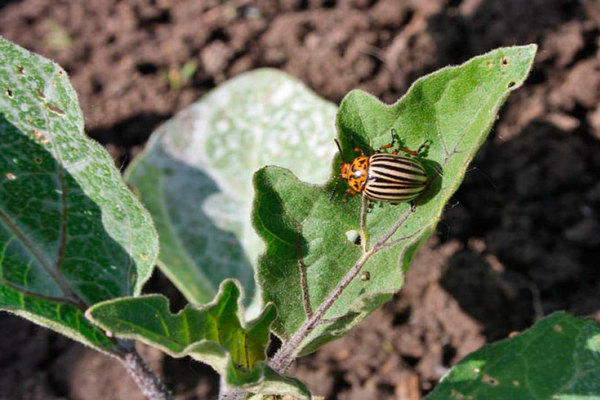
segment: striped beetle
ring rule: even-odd
[[[344,159],[339,141],[335,140],[342,157],[342,162],[340,168],[339,178],[346,180],[349,187],[345,193],[353,195],[361,193],[369,199],[379,201],[383,201],[395,204],[412,200],[419,196],[426,188],[428,177],[422,162],[419,158],[419,154],[424,146],[424,144],[416,151],[400,148],[394,150],[390,153],[383,153],[384,149],[393,148],[395,140],[395,132],[392,128],[392,142],[382,146],[375,153],[370,156],[365,155],[362,149],[354,147],[354,151],[360,154],[350,162]],[[397,154],[401,151],[407,155]]]

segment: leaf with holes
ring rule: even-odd
[[[170,312],[168,301],[164,296],[156,295],[117,299],[98,304],[88,310],[88,317],[105,329],[121,337],[135,339],[159,348],[174,357],[188,356],[211,365],[225,380],[229,386],[254,392],[290,394],[302,398],[309,397],[306,387],[297,380],[277,374],[267,366],[264,361],[269,340],[270,326],[276,315],[275,307],[271,304],[267,305],[258,318],[246,326],[242,325],[243,313],[241,308],[240,289],[237,283],[231,280],[226,280],[222,284],[216,297],[212,303],[202,306],[189,305],[175,315]]]
[[[253,195],[252,174],[263,165],[276,164],[290,168],[303,179],[324,183],[328,177],[328,170],[313,167],[321,161],[334,155],[335,149],[330,146],[334,133],[335,106],[318,97],[303,84],[282,72],[266,69],[244,74],[223,84],[161,126],[152,136],[144,152],[127,168],[126,179],[139,191],[142,201],[153,215],[160,237],[159,266],[191,303],[201,304],[213,298],[221,281],[227,278],[236,278],[242,283],[249,303],[256,293],[253,266],[263,246],[252,227],[250,215]]]
[[[313,351],[324,343],[342,335],[389,298],[402,287],[405,272],[414,253],[434,229],[448,200],[460,184],[469,163],[487,136],[503,103],[511,92],[522,85],[531,67],[536,50],[535,45],[517,47],[501,48],[472,59],[460,66],[444,68],[415,82],[404,97],[390,106],[361,91],[352,91],[342,101],[337,117],[339,137],[345,160],[354,157],[352,141],[369,154],[391,140],[391,132],[396,131],[401,147],[415,150],[426,142],[426,150],[421,156],[432,182],[424,194],[416,200],[414,213],[408,204],[393,205],[388,203],[377,204],[366,216],[365,235],[360,235],[361,199],[357,196],[344,203],[339,189],[333,201],[328,199],[334,185],[333,181],[324,186],[314,186],[302,182],[286,169],[268,166],[255,174],[256,195],[253,214],[254,224],[267,246],[266,252],[259,260],[258,279],[266,302],[275,302],[279,313],[273,329],[285,342],[300,340],[301,354]],[[353,279],[329,307],[325,302],[353,266],[366,260],[364,279]],[[309,316],[318,315],[318,310],[327,310],[322,319],[312,330],[298,332]],[[332,176],[338,176],[339,158],[333,165]],[[314,168],[326,169],[325,161]]]
[[[591,399],[600,397],[600,328],[595,321],[576,318],[563,312],[557,312],[545,318],[526,331],[512,338],[488,345],[466,357],[447,374],[433,392],[426,397],[427,400],[448,399],[512,399],[516,400],[541,399]]]
[[[112,341],[84,318],[83,311],[94,303],[117,297],[139,294],[143,284],[150,276],[158,250],[157,239],[150,216],[127,188],[108,153],[99,145],[86,137],[83,130],[83,119],[76,95],[64,70],[54,63],[0,38],[0,79],[2,86],[0,101],[0,307],[108,353],[116,351]]]

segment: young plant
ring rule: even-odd
[[[500,48],[457,67],[448,67],[418,80],[396,104],[388,106],[360,90],[347,94],[335,116],[335,107],[310,93],[302,84],[274,70],[252,72],[226,83],[161,127],[151,138],[144,153],[132,163],[125,176],[151,214],[160,237],[160,254],[149,215],[123,184],[107,153],[85,137],[78,102],[63,70],[52,63],[4,40],[0,41],[0,78],[5,91],[0,96],[0,173],[0,239],[1,247],[0,306],[123,360],[149,398],[168,398],[168,394],[134,354],[129,338],[155,346],[176,357],[188,355],[213,367],[222,377],[221,398],[288,394],[298,398],[312,397],[302,382],[283,375],[295,359],[346,333],[399,290],[413,254],[434,229],[447,200],[458,187],[473,156],[486,137],[506,96],[522,84],[533,62],[536,46]],[[598,373],[599,333],[597,325],[560,314],[548,317],[526,333],[471,355],[450,373],[430,398],[469,396],[527,398],[529,392],[560,395],[600,394]],[[411,203],[377,205],[368,212],[366,197],[357,196],[342,200],[343,185],[337,182],[340,160],[332,139],[334,117],[344,160],[353,159],[353,141],[369,155],[388,142],[395,131],[402,147],[415,150],[427,142],[426,150],[418,155],[430,179],[425,191]],[[138,295],[155,262],[191,303],[177,314],[170,313],[167,299],[159,295]],[[532,350],[531,342],[569,352],[569,364]],[[282,345],[271,359],[265,352],[271,331],[282,340]],[[518,350],[520,366],[506,353]],[[537,380],[529,375],[544,366]]]

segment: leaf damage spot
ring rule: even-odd
[[[46,99],[44,98],[46,97],[42,91],[38,88],[37,90],[36,88],[36,92],[35,90],[37,96],[42,99]]]
[[[25,70],[23,66],[17,66],[17,71],[19,75],[24,76],[25,76]]]
[[[62,116],[63,115],[65,115],[65,112],[61,109],[57,107],[50,103],[46,103],[46,108],[55,113]]]
[[[16,179],[16,175],[15,174],[11,172],[7,172],[5,175],[6,179],[8,179],[10,181],[14,181]]]
[[[453,389],[451,392],[450,397],[451,399],[456,400],[465,400],[470,398],[470,396],[465,396],[464,394],[457,391]]]
[[[369,271],[364,271],[363,273],[362,271],[361,278],[359,278],[363,281],[369,281],[371,277],[371,276]]]
[[[509,89],[515,86],[516,84],[516,82],[512,81],[510,81],[507,86]]]
[[[360,233],[356,230],[350,230],[345,233],[345,234],[348,240],[349,241],[355,245],[360,245],[361,243]]]
[[[504,55],[501,59],[501,62],[502,66],[506,67],[510,65],[509,59],[508,56]]]
[[[481,371],[479,368],[475,367],[472,371],[477,374],[479,374]]]
[[[520,332],[518,331],[513,331],[508,334],[508,338],[513,338],[519,335]]]
[[[559,334],[563,332],[563,327],[558,324],[557,324],[553,326],[554,331]]]
[[[491,61],[489,61],[486,63],[486,67],[489,69],[491,69],[494,65],[495,64]]]
[[[490,376],[491,375],[484,374],[482,377],[482,383],[486,384],[487,385],[492,386],[494,387],[499,385],[499,380]]]
[[[139,256],[141,260],[145,262],[146,261],[148,260],[148,256],[144,253],[141,253]]]
[[[36,129],[32,131],[34,136],[40,143],[47,143],[48,141],[48,140],[42,132]]]
[[[6,94],[10,99],[14,98],[14,94],[10,88],[8,87],[6,87]]]
[[[42,162],[42,158],[40,157],[36,157],[35,156],[34,161],[36,164],[40,164]]]
[[[518,387],[520,386],[520,382],[517,380],[513,380],[512,383],[514,387]]]

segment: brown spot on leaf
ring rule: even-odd
[[[487,385],[492,386],[497,386],[499,385],[499,381],[497,379],[490,376],[486,374],[485,373],[482,377],[482,382]]]
[[[6,94],[10,99],[14,98],[14,95],[12,91],[8,86],[6,89]]]
[[[558,333],[562,333],[563,331],[563,327],[558,324],[557,324],[553,326],[554,331]]]
[[[506,66],[505,67],[510,65],[510,64],[509,60],[507,56],[503,56],[501,60],[501,62],[502,66]]]
[[[24,67],[20,66],[17,66],[17,71],[19,75],[24,76],[25,76],[25,71]]]
[[[47,108],[51,111],[59,115],[64,115],[65,113],[63,110],[57,107],[50,103],[46,103],[46,108]]]
[[[33,132],[34,137],[41,143],[47,143],[48,141],[48,140],[42,132],[36,129]]]
[[[44,93],[39,89],[36,89],[36,95],[41,98],[44,99],[45,97]]]
[[[489,70],[490,69],[493,67],[494,63],[492,61],[488,61],[486,64],[486,66]]]

